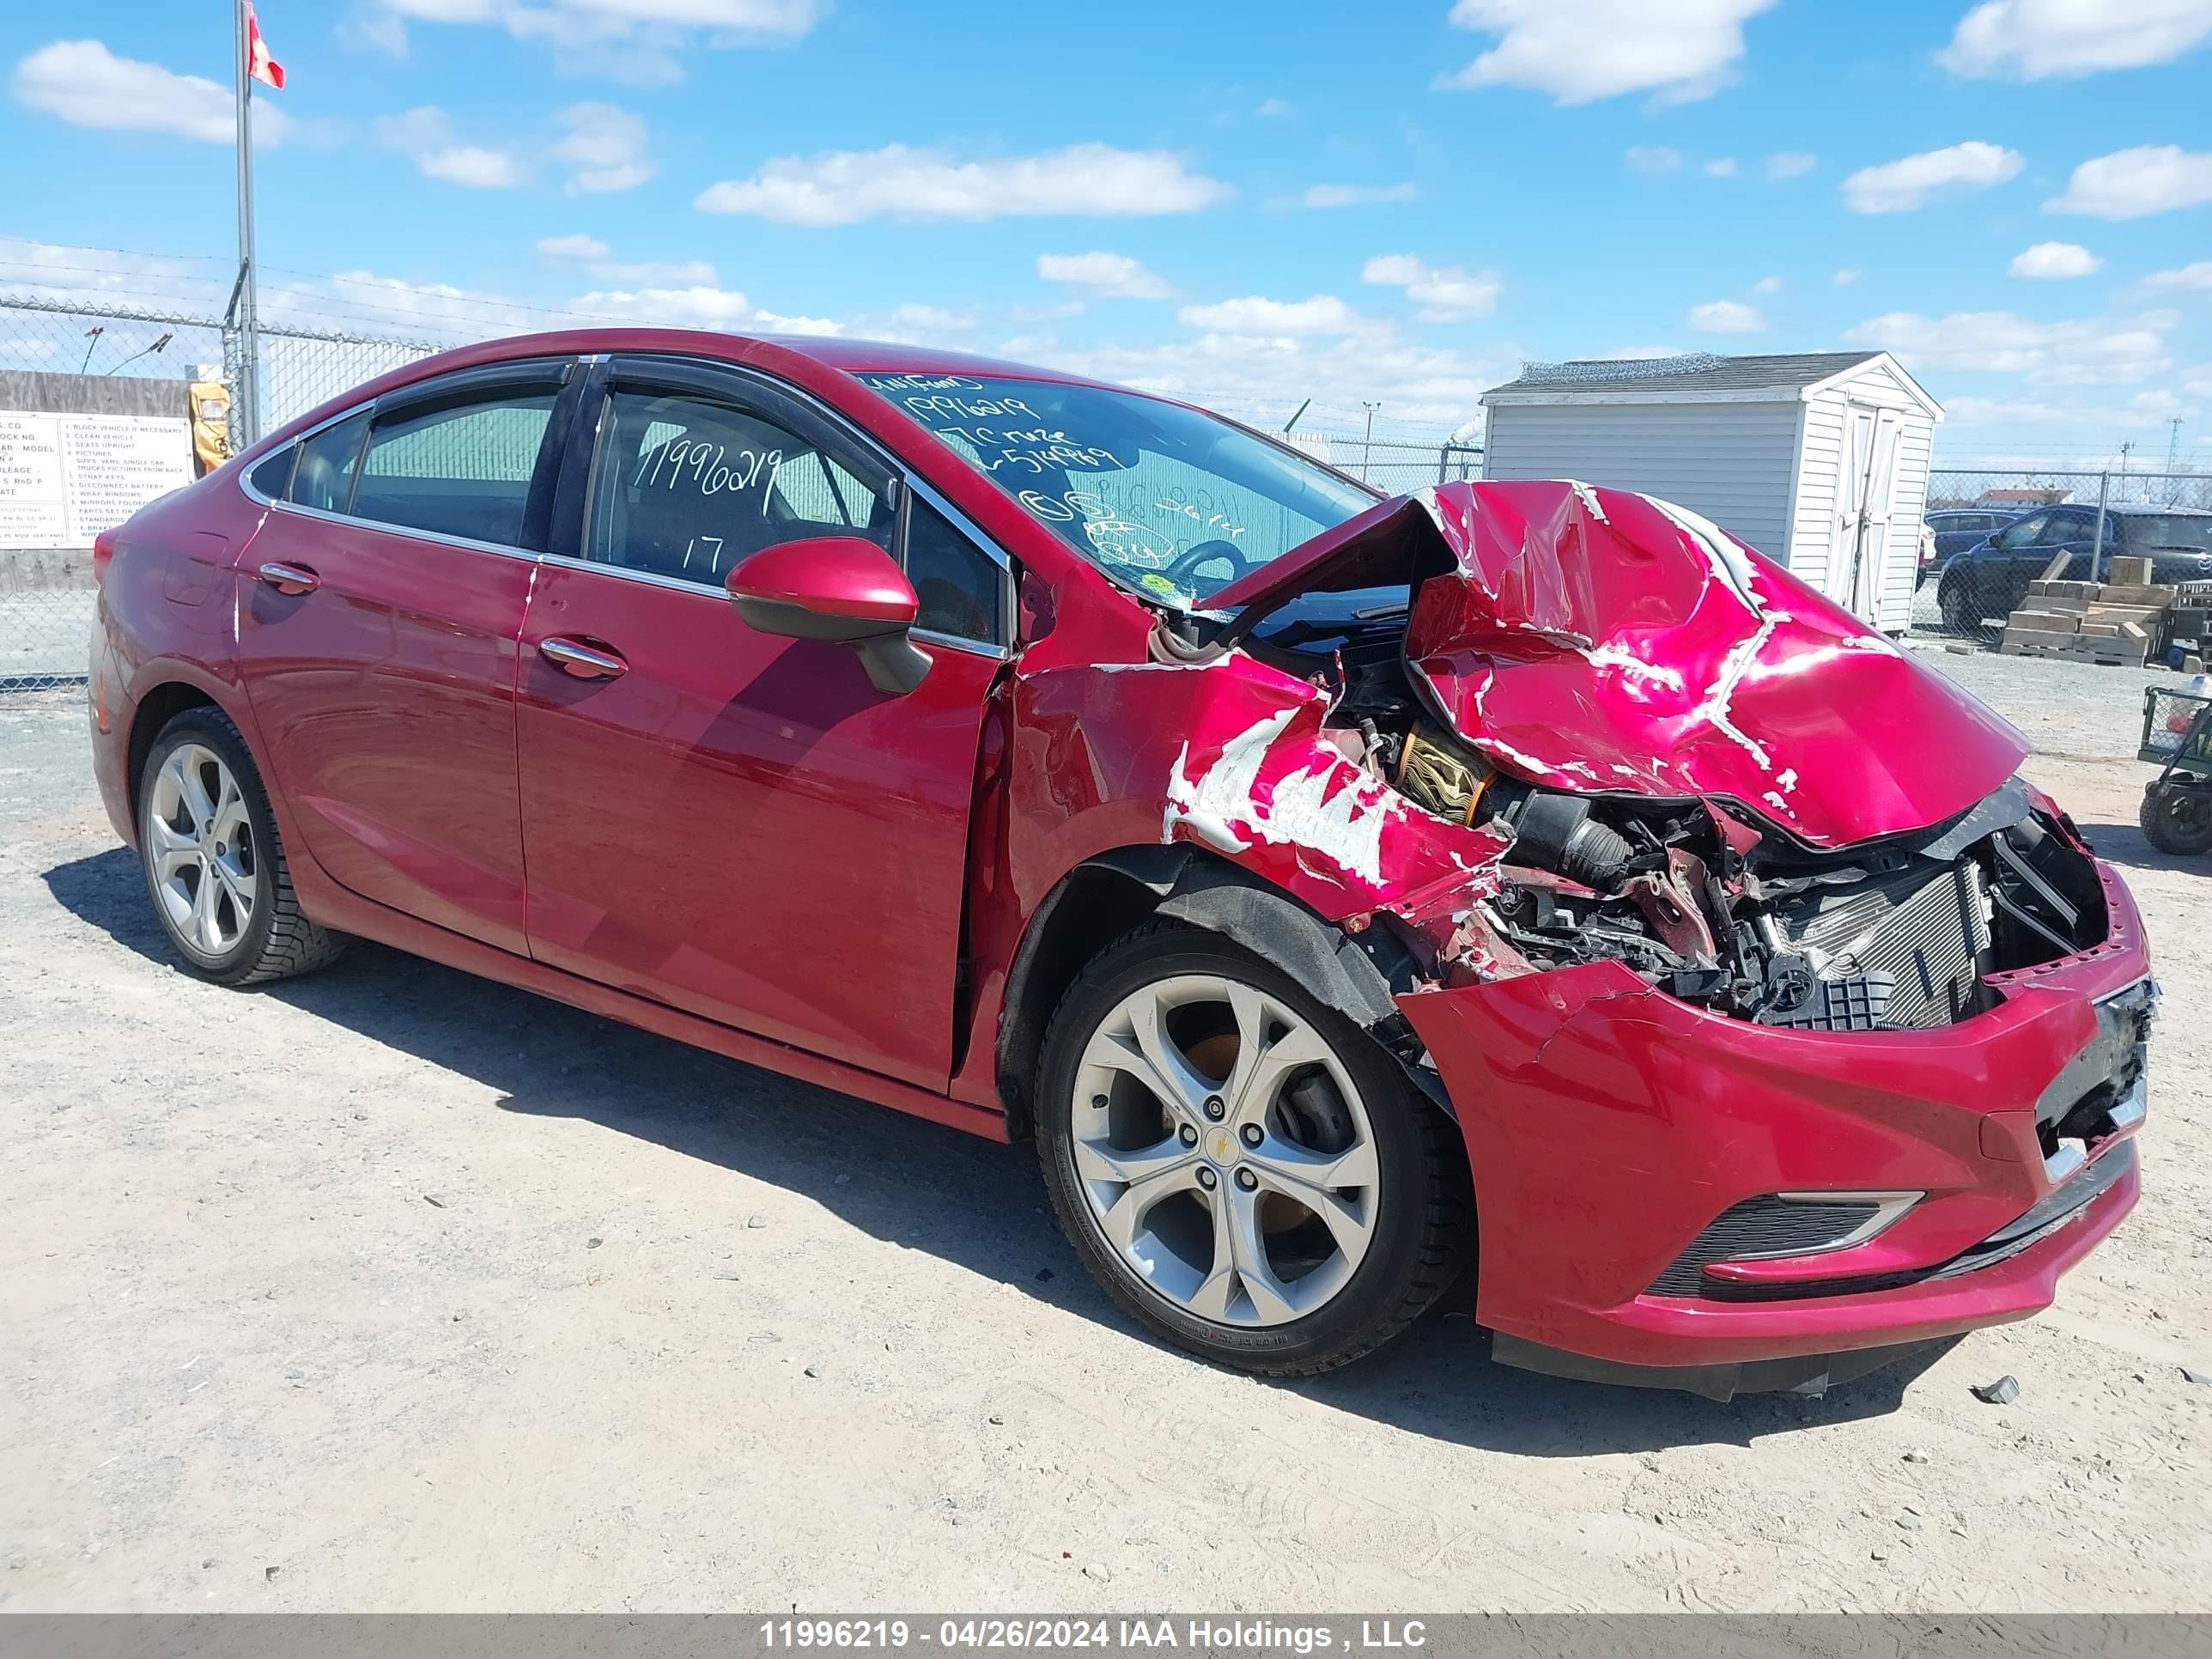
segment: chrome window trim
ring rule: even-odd
[[[466,550],[492,553],[526,562],[536,563],[547,556],[512,545],[486,542],[361,516],[337,514],[295,503],[267,501],[270,510],[336,526],[357,527]]]

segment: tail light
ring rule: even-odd
[[[100,532],[95,537],[92,551],[92,570],[96,585],[104,585],[105,577],[116,550],[116,530],[110,528]]]

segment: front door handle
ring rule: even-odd
[[[541,641],[538,648],[542,655],[569,675],[580,679],[597,680],[614,678],[626,672],[628,665],[625,659],[612,651],[592,647],[575,639],[554,635]]]
[[[257,573],[259,580],[287,595],[299,595],[314,591],[319,585],[319,577],[313,569],[302,565],[282,562],[272,562],[260,566]]]

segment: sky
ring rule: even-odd
[[[259,21],[288,84],[256,95],[256,167],[264,315],[438,338],[563,325],[565,313],[736,329],[827,331],[972,349],[1158,388],[1277,425],[1308,398],[1316,422],[1442,434],[1480,417],[1479,396],[1533,359],[1875,348],[1892,349],[1947,408],[1937,464],[2100,462],[2131,443],[2139,466],[2180,459],[2212,469],[2212,0],[1395,0],[1377,4],[927,6],[891,0],[265,0]],[[226,0],[112,0],[70,10],[15,5],[0,18],[1,292],[82,293],[219,310],[235,266],[230,6]]]

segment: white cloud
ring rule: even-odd
[[[2046,212],[2081,214],[2112,220],[2130,219],[2212,202],[2212,153],[2184,151],[2177,145],[2134,147],[2084,161],[2074,169],[2066,193],[2045,203]]]
[[[1172,297],[1173,289],[1166,281],[1129,256],[1105,250],[1078,254],[1040,254],[1035,270],[1041,279],[1077,287],[1099,298],[1164,299]]]
[[[1317,184],[1309,187],[1299,200],[1306,209],[1324,210],[1371,204],[1403,202],[1413,199],[1419,192],[1416,185],[1410,181],[1385,185],[1360,185],[1346,184]]]
[[[1360,275],[1363,283],[1401,288],[1424,321],[1445,322],[1493,314],[1504,285],[1498,272],[1487,268],[1470,273],[1458,266],[1431,266],[1413,253],[1379,255],[1366,260]]]
[[[621,286],[666,289],[710,286],[718,283],[718,274],[714,264],[702,259],[675,262],[597,263],[592,266],[592,274],[603,281]]]
[[[482,146],[456,145],[416,155],[416,166],[425,175],[470,189],[499,189],[516,187],[524,181],[525,173],[515,157],[508,152]]]
[[[2053,240],[2033,245],[2015,257],[2009,266],[2009,274],[2015,277],[2041,280],[2076,278],[2091,275],[2101,267],[2102,260],[2080,245]]]
[[[57,41],[27,55],[15,66],[11,90],[17,101],[79,127],[163,133],[201,142],[228,144],[235,142],[236,106],[231,89],[199,76],[179,74],[158,64],[116,56],[100,40]],[[275,143],[283,135],[289,118],[263,98],[254,100],[256,140]]]
[[[1741,334],[1763,331],[1766,325],[1764,317],[1755,307],[1736,301],[1722,300],[1693,306],[1686,315],[1689,326],[1702,332]]]
[[[648,135],[645,121],[633,113],[602,102],[581,102],[562,109],[555,118],[566,132],[550,149],[550,154],[575,167],[567,186],[569,195],[609,193],[629,190],[652,178],[656,169],[647,157]]]
[[[1839,269],[1834,272],[1831,279],[1832,285],[1839,288],[1851,286],[1860,281],[1863,274],[1859,269],[1847,267]]]
[[[2010,76],[2027,80],[2081,76],[2172,61],[2212,36],[2212,0],[1984,0],[1962,18],[1948,46],[1936,55],[1939,62],[1956,74],[1980,77]]]
[[[2172,365],[2164,336],[2179,320],[2171,311],[2156,312],[2118,323],[2100,319],[2045,323],[2008,312],[1966,313],[1931,318],[1911,313],[1891,313],[1869,319],[1845,331],[1846,342],[1893,351],[1908,367],[2023,374],[2033,385],[2128,384],[2162,372]]]
[[[1217,180],[1186,171],[1179,158],[1166,151],[1131,152],[1094,142],[1037,155],[961,162],[939,151],[892,145],[872,152],[838,152],[772,160],[750,178],[713,184],[695,200],[702,211],[751,215],[785,223],[817,228],[849,224],[878,216],[978,222],[1008,216],[1135,216],[1194,211],[1225,199],[1232,191]]]
[[[420,106],[397,116],[379,118],[372,123],[372,133],[379,143],[409,155],[424,175],[466,188],[495,189],[515,187],[525,182],[527,169],[512,151],[454,142],[450,117],[436,106]]]
[[[2077,433],[2087,428],[2141,428],[2160,425],[2175,415],[2192,412],[2192,407],[2168,392],[2154,391],[2135,395],[2123,404],[2100,408],[2085,406],[2077,397],[2057,402],[1966,396],[1946,400],[1946,413],[1955,426],[2063,425]],[[2184,387],[2194,396],[2204,396],[2212,387],[2191,384]],[[2047,456],[2035,465],[2049,467]]]
[[[1631,92],[1650,90],[1662,103],[1692,101],[1710,96],[1729,80],[1745,50],[1742,23],[1774,3],[1774,0],[1673,0],[1663,7],[1642,0],[1456,0],[1449,19],[1455,27],[1498,35],[1497,43],[1455,74],[1440,79],[1440,87],[1463,88],[1506,85],[1547,93],[1560,105],[1577,105]]]
[[[1258,118],[1269,119],[1287,118],[1296,113],[1296,106],[1287,100],[1278,97],[1270,97],[1262,101],[1254,112]]]
[[[609,245],[597,238],[583,234],[571,234],[542,238],[536,244],[536,251],[543,256],[552,258],[585,260],[604,258],[611,251]]]
[[[756,307],[743,292],[715,286],[710,266],[697,266],[707,273],[703,281],[681,285],[625,286],[583,293],[568,303],[572,313],[607,319],[642,322],[654,325],[822,336],[842,333],[844,324],[830,319],[786,315]],[[671,270],[688,270],[695,267],[665,267]],[[642,271],[653,267],[633,267]]]
[[[397,56],[405,53],[407,22],[501,27],[516,40],[544,42],[554,48],[557,67],[647,85],[682,79],[684,58],[696,40],[713,47],[787,45],[807,34],[830,9],[829,0],[371,0],[374,9],[350,25],[350,34]]]
[[[1765,167],[1765,177],[1770,180],[1781,181],[1802,176],[1813,171],[1818,165],[1818,156],[1811,153],[1800,151],[1784,151],[1771,155],[1767,159]]]
[[[2145,279],[2145,285],[2155,288],[2191,290],[2212,290],[2212,261],[2197,261],[2179,268],[2157,272]]]
[[[1716,178],[1732,178],[1737,173],[1738,165],[1735,158],[1719,158],[1705,162],[1702,169],[1706,176]]]
[[[1382,404],[1376,458],[1379,479],[1405,477],[1383,471],[1382,433],[1393,421],[1425,422],[1442,431],[1479,417],[1481,392],[1514,377],[1522,355],[1510,344],[1481,355],[1417,344],[1378,327],[1333,339],[1268,337],[1210,332],[1191,338],[1144,345],[1065,346],[1048,339],[1007,343],[1002,349],[1025,360],[1164,393],[1276,428],[1308,397],[1317,405],[1300,430],[1313,431],[1334,410],[1338,427],[1357,430],[1364,399]],[[1339,464],[1359,462],[1356,442],[1334,452]],[[1436,463],[1432,438],[1424,457],[1427,477],[1433,481]]]
[[[2019,153],[1986,142],[1971,141],[1943,149],[1911,155],[1890,163],[1861,169],[1844,179],[1843,190],[1848,207],[1861,214],[1880,214],[1914,210],[1933,196],[1944,191],[1985,188],[2008,181],[2020,173],[2024,162]]]
[[[1260,296],[1239,297],[1210,304],[1186,306],[1178,310],[1178,319],[1187,325],[1225,335],[1268,337],[1346,334],[1357,327],[1358,319],[1340,297],[1322,294],[1301,301],[1284,301]]]
[[[1778,275],[1769,275],[1753,283],[1751,290],[1754,295],[1769,295],[1780,292],[1784,287],[1784,279]]]
[[[1646,176],[1656,176],[1677,171],[1683,166],[1683,158],[1679,151],[1667,146],[1632,146],[1624,152],[1624,161],[1630,171]]]

